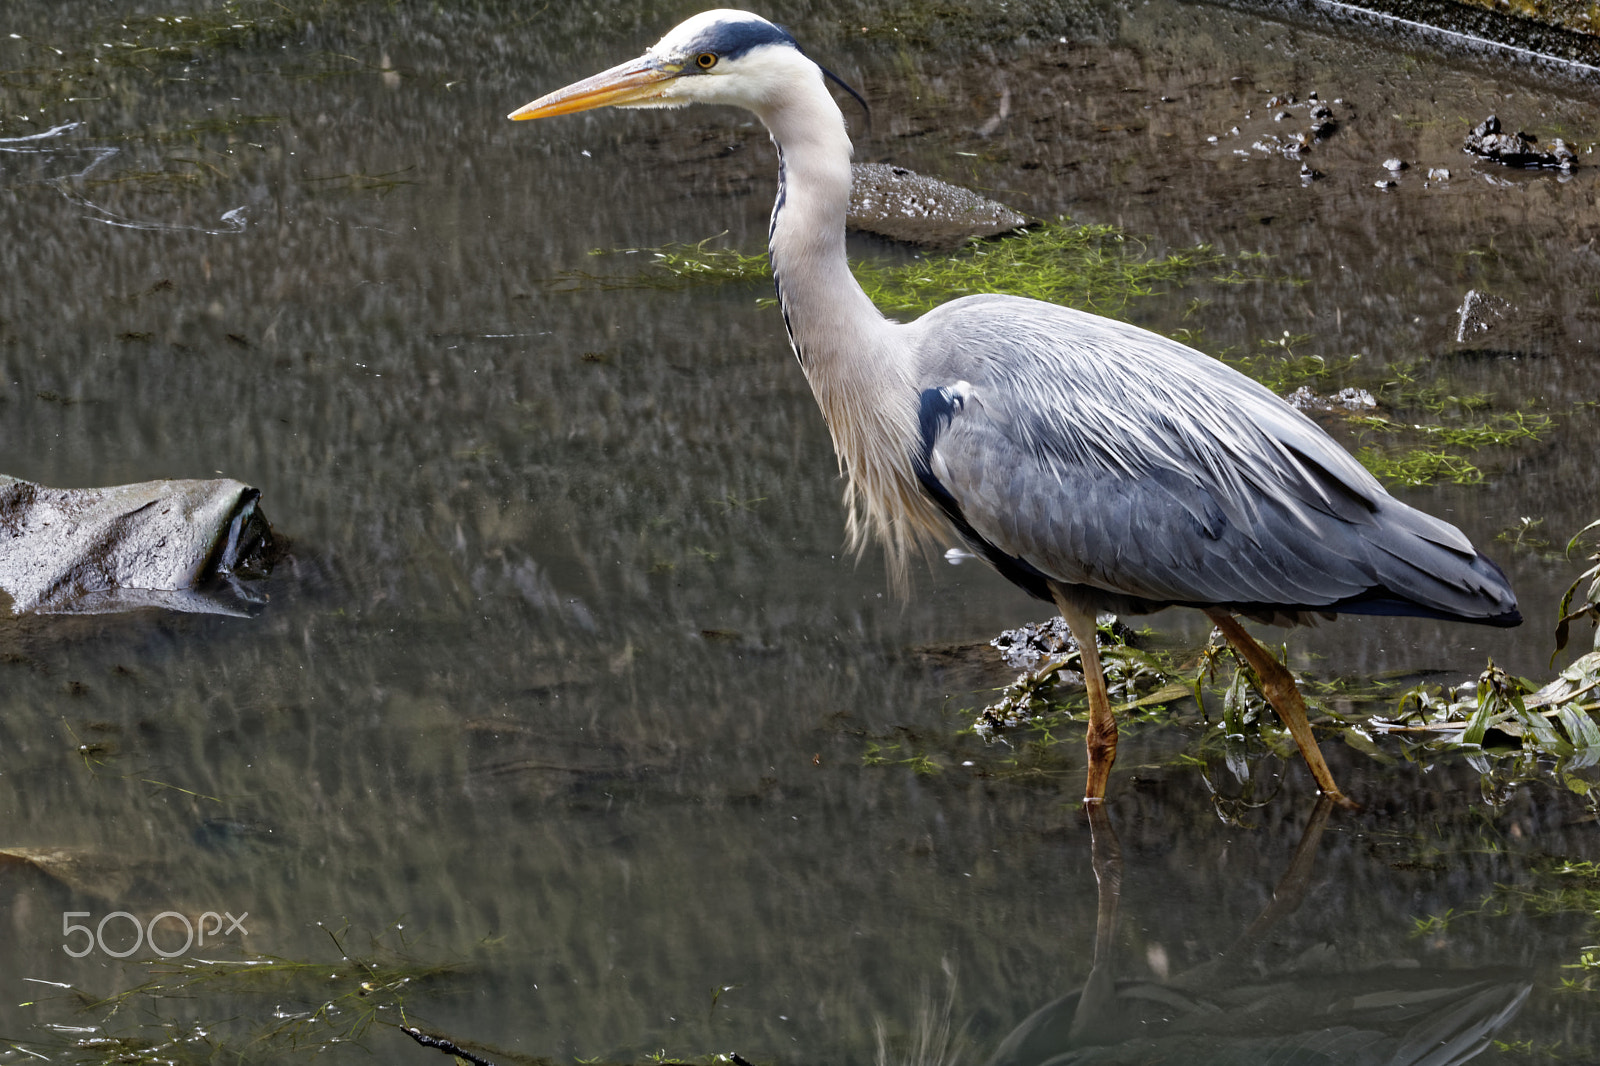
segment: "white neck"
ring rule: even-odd
[[[885,543],[893,583],[903,588],[907,548],[923,534],[944,528],[912,472],[911,456],[918,443],[918,389],[908,329],[884,317],[861,289],[849,269],[845,246],[845,220],[851,192],[851,146],[839,108],[827,91],[819,67],[793,52],[804,69],[786,83],[787,91],[754,109],[770,131],[780,157],[780,186],[769,233],[769,255],[789,337],[829,426],[842,471],[848,476],[849,536],[858,553],[873,532]]]
[[[845,221],[851,190],[851,145],[838,107],[827,92],[819,72],[805,81],[806,92],[791,93],[779,106],[759,114],[771,133],[780,157],[780,186],[769,229],[769,253],[790,336],[802,365],[808,369],[838,356],[841,349],[868,342],[888,324],[861,289],[849,269],[845,247]]]

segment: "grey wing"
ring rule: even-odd
[[[1049,305],[1001,298],[959,302],[928,344],[929,368],[945,382],[923,381],[919,477],[964,537],[1013,580],[1048,599],[1047,581],[1081,589],[1120,609],[1151,609],[1169,604],[1222,605],[1257,614],[1326,610],[1419,614],[1510,623],[1516,603],[1502,575],[1456,528],[1399,503],[1319,428],[1262,387],[1203,354],[1144,330]]]

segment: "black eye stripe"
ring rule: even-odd
[[[695,37],[686,50],[689,55],[711,54],[722,60],[736,60],[752,49],[765,45],[783,45],[799,48],[792,36],[784,29],[761,20],[749,19],[736,19],[710,25]]]

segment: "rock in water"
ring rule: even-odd
[[[167,480],[104,488],[53,489],[0,474],[0,591],[9,596],[12,613],[100,614],[151,606],[187,612],[247,615],[256,601],[237,579],[252,567],[266,568],[273,544],[270,529],[256,507],[260,492],[235,480]]]
[[[1465,151],[1506,165],[1527,168],[1555,168],[1569,171],[1576,165],[1576,154],[1559,138],[1552,139],[1549,150],[1539,148],[1534,137],[1522,132],[1510,133],[1503,131],[1496,115],[1490,115],[1469,133],[1464,144]]]
[[[888,164],[856,164],[852,166],[853,186],[846,224],[854,229],[918,245],[945,247],[957,245],[971,237],[993,237],[1024,226],[1030,221],[1026,216],[973,191]]]

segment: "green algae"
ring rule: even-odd
[[[123,99],[128,83],[205,82],[210,74],[192,69],[226,54],[296,40],[307,28],[331,20],[342,13],[371,8],[376,0],[226,0],[185,11],[149,12],[110,16],[98,24],[80,28],[76,39],[48,40],[13,32],[0,42],[0,111],[0,137],[34,133],[46,127],[83,118],[99,105]],[[250,126],[277,123],[273,116],[243,115],[202,120],[177,130],[140,132],[138,139],[191,140],[208,134],[233,133]]]
[[[978,293],[999,293],[1042,300],[1114,316],[1133,301],[1164,292],[1193,278],[1202,269],[1223,262],[1223,257],[1205,245],[1149,256],[1144,246],[1113,226],[1078,224],[1063,220],[1030,229],[1007,240],[976,242],[948,257],[929,257],[901,265],[861,264],[854,268],[858,281],[877,305],[890,314],[920,314],[948,300]]]
[[[366,952],[353,949],[349,930],[325,929],[334,952],[325,958],[289,959],[259,953],[228,958],[181,957],[150,960],[146,979],[103,998],[82,987],[43,982],[52,992],[22,1006],[35,1008],[40,1017],[36,1036],[7,1042],[31,1057],[70,1063],[184,1064],[226,1061],[270,1061],[289,1051],[314,1054],[365,1041],[376,1027],[406,1024],[408,996],[423,989],[431,989],[464,970],[459,963],[422,960],[397,934],[398,926],[373,938]],[[219,1016],[196,1018],[193,1004],[214,1004]]]
[[[858,260],[851,265],[858,283],[878,307],[890,315],[915,316],[960,296],[982,293],[1010,294],[1070,306],[1112,317],[1124,316],[1133,304],[1197,281],[1294,281],[1267,277],[1255,268],[1219,275],[1211,271],[1232,260],[1204,244],[1150,256],[1144,243],[1109,225],[1074,223],[1064,218],[997,240],[975,241],[952,253],[923,255],[905,262]],[[1456,391],[1438,379],[1438,370],[1417,360],[1373,369],[1360,355],[1329,357],[1301,353],[1312,336],[1285,334],[1261,341],[1255,354],[1224,353],[1222,360],[1281,395],[1307,388],[1320,395],[1348,388],[1364,390],[1389,414],[1341,413],[1356,438],[1353,453],[1380,480],[1393,487],[1483,483],[1500,453],[1546,439],[1556,423],[1549,415],[1527,411],[1493,412],[1492,397]],[[554,280],[562,288],[680,288],[693,285],[771,283],[767,256],[714,246],[720,235],[695,243],[590,254],[642,256],[646,267],[630,273],[568,272]],[[1195,340],[1186,330],[1181,340]]]
[[[1225,262],[1223,256],[1205,245],[1148,256],[1145,246],[1113,226],[1078,224],[1065,219],[1022,230],[1005,240],[972,242],[952,254],[923,256],[904,263],[853,261],[852,270],[867,295],[887,314],[918,315],[948,300],[979,293],[1018,295],[1114,316],[1136,300],[1182,285],[1206,268]],[[678,288],[683,285],[770,282],[771,270],[766,256],[711,246],[716,237],[699,242],[594,255],[648,255],[647,270],[627,275],[570,272],[559,279],[570,286]]]
[[[1359,415],[1349,418],[1351,426],[1382,438],[1383,444],[1368,444],[1355,453],[1357,457],[1376,476],[1390,485],[1419,486],[1448,481],[1457,484],[1478,484],[1485,480],[1485,472],[1468,453],[1507,448],[1523,443],[1537,443],[1546,438],[1555,425],[1551,416],[1518,412],[1499,413],[1482,420],[1432,423],[1405,422],[1376,415]]]
[[[1365,447],[1355,452],[1356,459],[1381,481],[1392,487],[1419,487],[1445,482],[1461,485],[1475,485],[1484,481],[1484,471],[1460,454],[1429,448],[1414,448],[1390,455],[1375,447]]]

